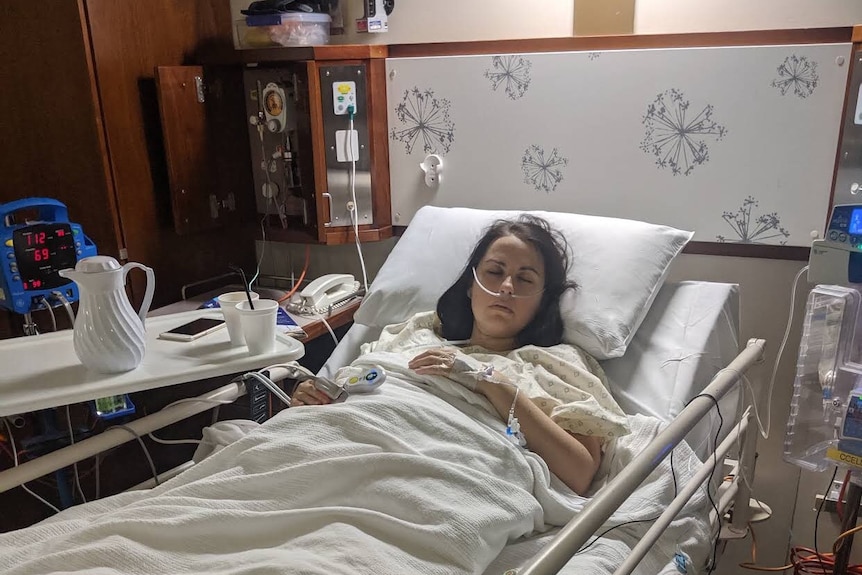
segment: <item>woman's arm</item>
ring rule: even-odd
[[[542,457],[552,472],[577,494],[583,495],[587,492],[601,461],[600,440],[594,437],[571,434],[560,427],[535,405],[530,399],[519,393],[515,404],[515,416],[519,419],[520,430],[526,439],[530,450]],[[515,388],[508,384],[485,381],[479,381],[476,391],[485,396],[506,422],[515,396]],[[495,372],[495,379],[501,379],[501,375]]]
[[[543,458],[552,472],[556,475],[571,489],[580,495],[586,493],[598,469],[601,458],[600,440],[594,437],[571,434],[560,427],[525,396],[518,394],[514,415],[519,419],[520,429],[531,450]],[[485,396],[492,404],[504,421],[508,420],[509,411],[515,398],[515,387],[500,373],[494,370],[491,382],[477,376],[478,371],[470,371],[469,366],[457,369],[456,350],[449,348],[434,348],[417,355],[407,365],[418,374],[437,374],[452,378],[472,390]]]

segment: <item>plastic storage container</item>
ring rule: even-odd
[[[329,43],[331,18],[328,14],[312,13],[296,13],[279,14],[269,17],[281,22],[270,25],[249,25],[245,19],[236,21],[237,33],[237,48],[244,49],[271,47],[320,45]]]

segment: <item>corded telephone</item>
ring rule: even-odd
[[[304,315],[312,315],[325,314],[338,307],[347,303],[360,292],[360,282],[354,280],[353,276],[349,274],[326,274],[316,279],[294,296],[288,304],[288,311]]]

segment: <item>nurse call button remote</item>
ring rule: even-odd
[[[375,367],[364,369],[361,374],[349,377],[345,386],[349,393],[368,393],[378,388],[386,380],[386,374],[382,367],[376,366]]]

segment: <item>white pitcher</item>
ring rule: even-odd
[[[153,269],[138,263],[128,263],[122,266],[111,256],[94,256],[81,259],[74,269],[63,269],[58,274],[75,282],[78,286],[80,294],[78,315],[75,322],[73,339],[75,351],[82,364],[92,371],[104,373],[116,373],[135,369],[143,360],[146,344],[145,318],[151,304],[155,285]],[[134,311],[125,292],[126,275],[131,268],[141,268],[147,273],[147,286],[143,302],[138,313]]]

